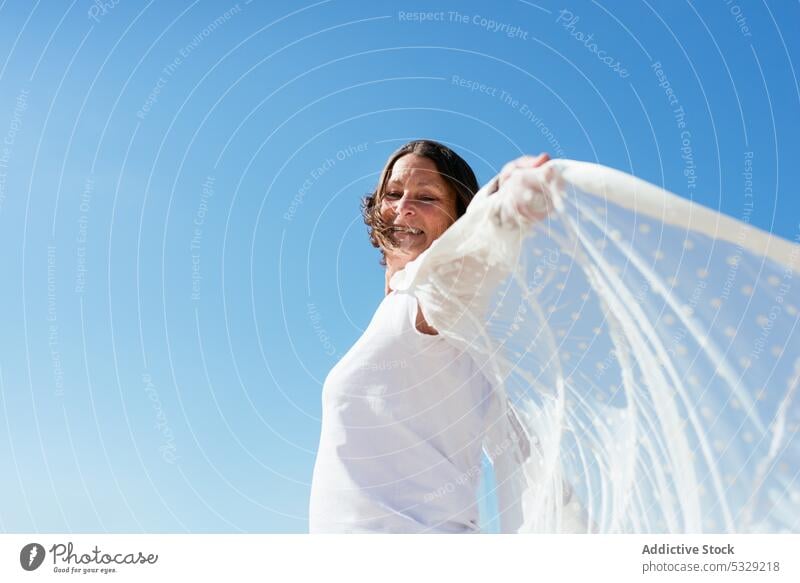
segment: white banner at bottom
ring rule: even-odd
[[[482,536],[426,535],[224,535],[0,534],[0,581],[151,582],[219,579],[239,582],[276,580],[283,582],[333,581],[426,583],[433,581],[524,581],[594,580],[635,581],[800,582],[800,535],[486,535]]]

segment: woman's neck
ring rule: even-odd
[[[402,255],[398,254],[392,255],[386,254],[385,287],[385,294],[388,295],[392,290],[389,284],[391,278],[396,272],[401,271],[412,258],[408,255]]]

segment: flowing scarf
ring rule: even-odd
[[[391,281],[392,289],[415,294],[428,322],[450,342],[472,355],[492,384],[501,413],[491,421],[484,446],[493,466],[502,532],[799,532],[800,526],[800,341],[798,333],[800,246],[672,194],[632,176],[599,165],[555,159],[541,168],[555,210],[529,228],[509,227],[497,218],[497,177],[478,193],[464,216]]]

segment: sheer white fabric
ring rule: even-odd
[[[464,215],[427,250],[392,278],[391,288],[416,294],[428,322],[452,343],[481,361],[507,414],[491,428],[487,450],[494,464],[502,532],[799,532],[800,526],[800,401],[797,394],[800,365],[798,330],[800,247],[612,169],[575,161],[553,160],[541,168],[555,208],[548,218],[526,228],[505,220],[495,179],[480,191]]]

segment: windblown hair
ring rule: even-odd
[[[402,146],[390,156],[382,171],[375,191],[363,198],[361,202],[363,218],[369,229],[369,235],[372,245],[382,251],[381,265],[386,265],[386,250],[393,246],[389,235],[389,226],[382,220],[380,209],[386,186],[396,162],[405,155],[412,154],[428,158],[434,163],[439,173],[456,196],[456,219],[465,213],[468,206],[478,189],[477,179],[471,167],[455,152],[443,144],[430,140],[415,140]]]

